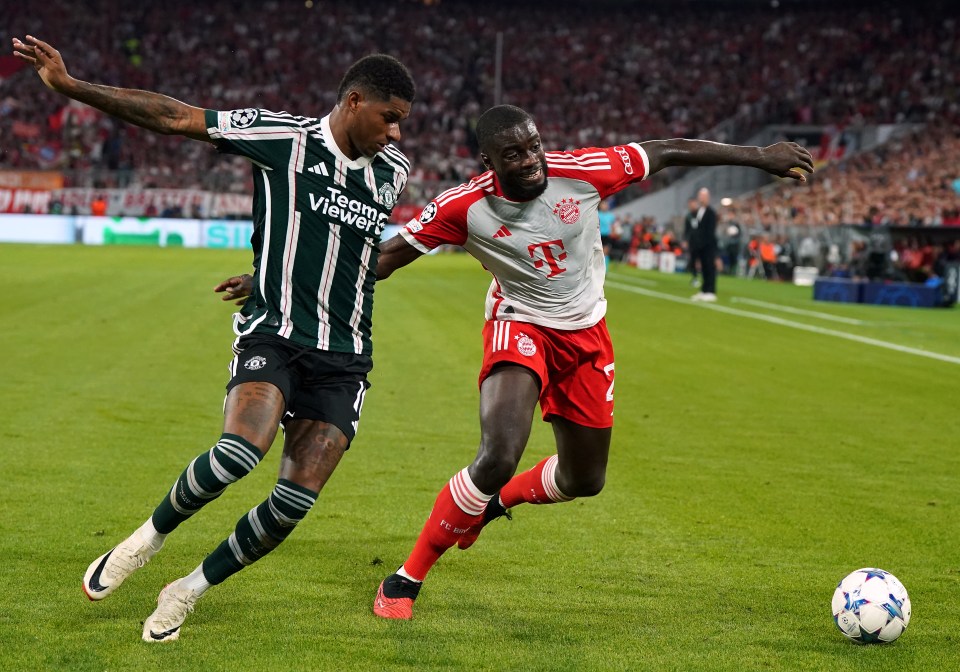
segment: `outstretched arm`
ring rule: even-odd
[[[650,161],[649,175],[669,166],[697,166],[740,165],[758,168],[779,177],[790,178],[805,182],[806,178],[803,172],[812,173],[814,169],[812,156],[806,149],[794,142],[779,142],[766,147],[732,145],[703,140],[671,139],[640,142]]]
[[[407,265],[424,254],[410,244],[400,235],[396,235],[381,245],[381,250],[377,267],[377,280],[383,280],[390,276],[395,270]]]
[[[25,42],[13,37],[14,56],[32,64],[43,82],[51,89],[128,122],[162,134],[176,134],[199,140],[211,141],[207,133],[203,109],[191,106],[164,95],[145,91],[119,88],[89,83],[72,77],[68,74],[60,53],[49,44],[28,35]]]

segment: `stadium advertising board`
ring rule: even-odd
[[[73,243],[75,239],[75,228],[73,218],[49,216],[21,215],[0,216],[0,242],[60,244],[65,243]]]
[[[211,220],[123,217],[17,215],[0,216],[0,242],[62,244],[81,243],[91,245],[124,245],[166,247],[201,247],[215,249],[251,249],[252,220]],[[384,240],[396,235],[401,227],[388,224],[383,233]]]
[[[152,218],[118,217],[76,217],[77,229],[82,232],[82,243],[90,245],[123,245],[161,247],[201,247],[201,220]]]
[[[229,249],[252,249],[250,241],[253,231],[253,222],[221,221],[206,221],[201,223],[203,246],[208,248]]]
[[[0,213],[47,212],[53,191],[62,188],[64,180],[61,173],[54,171],[30,171],[0,170]]]
[[[24,188],[0,188],[0,213],[21,213],[44,212],[48,210],[53,192],[41,190]]]
[[[91,245],[124,245],[166,247],[203,247],[225,249],[249,249],[253,225],[251,221],[206,220],[122,217],[7,215],[0,217],[0,242],[62,244],[81,243]]]

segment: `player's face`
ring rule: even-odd
[[[512,200],[524,201],[534,199],[544,192],[547,186],[547,164],[540,137],[535,125],[531,120],[523,124],[512,127],[494,136],[490,152],[481,155],[486,166],[495,171],[505,195]]]
[[[353,114],[347,130],[351,151],[355,154],[352,158],[360,156],[371,157],[382,151],[388,144],[397,142],[401,139],[400,122],[410,116],[411,102],[394,97],[387,101],[378,100],[375,96],[366,96],[358,92],[351,92],[350,97],[357,96],[352,100],[348,100]]]

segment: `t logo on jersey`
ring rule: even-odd
[[[528,246],[528,251],[531,258],[534,259],[534,267],[538,269],[542,268],[545,263],[550,270],[546,277],[550,278],[558,275],[568,270],[564,267],[560,266],[560,262],[564,261],[567,256],[563,244],[561,240],[554,240],[541,243],[535,243]],[[537,254],[538,250],[541,253],[539,258]],[[558,253],[553,252],[556,249]]]

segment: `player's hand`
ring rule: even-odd
[[[14,56],[31,64],[48,87],[58,92],[64,90],[71,78],[68,74],[60,53],[50,45],[27,34],[25,43],[17,38],[12,39]]]
[[[763,148],[763,157],[759,167],[779,177],[795,179],[801,182],[806,182],[806,176],[803,171],[810,173],[814,172],[813,158],[807,149],[794,142],[780,142]]]
[[[221,282],[213,288],[216,293],[224,293],[222,301],[235,301],[237,305],[243,305],[252,292],[253,286],[253,279],[251,275],[247,274],[231,277]]]

